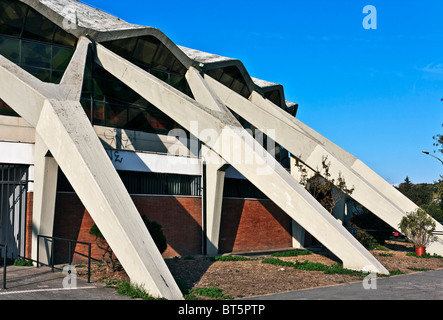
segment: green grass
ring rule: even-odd
[[[291,257],[303,255],[311,255],[312,253],[311,251],[307,250],[289,250],[291,251],[277,252],[272,254],[271,256],[276,257]]]
[[[164,300],[166,299],[161,299],[155,298],[148,294],[144,289],[137,285],[135,285],[127,281],[124,281],[117,286],[117,292],[122,295],[124,295],[134,299],[151,300]]]
[[[356,276],[364,276],[365,273],[344,268],[340,264],[327,265],[320,263],[313,262],[307,261],[302,262],[298,261],[294,262],[286,261],[276,258],[268,258],[262,260],[262,263],[267,263],[279,266],[290,267],[301,270],[312,271],[321,271],[326,274],[344,274]]]
[[[213,285],[203,288],[196,288],[192,290],[191,290],[190,294],[185,297],[185,298],[189,300],[189,298],[193,299],[199,297],[197,296],[209,298],[217,300],[227,300],[234,299],[233,297],[226,295],[224,295],[222,289],[221,289],[214,285]]]
[[[432,254],[432,255],[428,253],[426,253],[420,256],[417,256],[415,252],[408,252],[407,251],[406,256],[414,256],[418,258],[426,258],[424,259],[431,258],[438,258],[442,259],[443,257],[436,254]]]
[[[220,256],[214,257],[214,261],[250,261],[255,260],[257,259],[253,259],[241,256],[225,255],[227,256]]]

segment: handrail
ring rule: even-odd
[[[7,260],[7,244],[0,244],[0,247],[4,247],[4,252],[3,269],[3,275],[2,288],[5,289],[6,289],[6,278]]]
[[[90,282],[91,258],[91,243],[79,241],[68,239],[57,237],[38,235],[37,238],[37,268],[39,267],[39,263],[40,264],[46,265],[45,264],[39,261],[39,242],[40,238],[44,238],[53,240],[53,242],[51,248],[51,263],[50,265],[46,264],[47,266],[51,266],[52,271],[54,271],[55,267],[54,266],[54,246],[55,240],[65,241],[69,243],[68,257],[71,259],[71,243],[76,243],[86,245],[88,246],[88,275],[87,280],[89,284]],[[69,265],[71,265],[72,260],[69,260]]]

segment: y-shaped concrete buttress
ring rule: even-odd
[[[146,289],[151,295],[171,299],[184,299],[165,262],[152,239],[128,193],[92,127],[78,99],[81,91],[85,62],[90,41],[85,38],[80,38],[76,51],[60,85],[47,84],[39,81],[4,58],[0,56],[0,97],[35,128],[36,132],[49,150],[69,181],[84,205],[99,228],[132,281]]]
[[[254,139],[237,122],[232,120],[232,115],[222,111],[216,111],[192,99],[158,79],[152,75],[115,54],[101,45],[97,45],[97,56],[99,61],[104,68],[173,119],[210,148],[264,193],[283,210],[341,259],[345,267],[358,270],[365,270],[388,274],[386,269],[333,217]],[[215,140],[204,134],[205,129],[217,132],[217,136]],[[252,155],[256,161],[252,164],[242,161],[234,161],[238,159],[246,159]],[[227,147],[223,141],[230,141],[236,147],[235,151]],[[239,154],[240,158],[231,159]]]
[[[350,196],[375,214],[395,229],[397,229],[402,217],[417,208],[415,204],[376,174],[359,160],[314,131],[256,92],[253,92],[248,100],[224,86],[209,76],[204,76],[207,83],[227,106],[255,126],[263,130],[271,128],[275,130],[275,140],[286,148],[293,155],[299,158],[311,168],[321,168],[321,160],[326,156],[330,165],[330,173],[335,179],[340,174],[345,178],[348,185],[356,187]],[[443,246],[441,241],[437,240],[429,246],[428,251],[434,253],[443,254]],[[437,230],[443,230],[443,226],[437,223]]]

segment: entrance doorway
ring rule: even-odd
[[[29,165],[5,164],[0,164],[0,244],[7,244],[7,259],[16,259],[25,256],[26,238],[25,239],[26,231],[27,195],[28,187],[28,175]],[[4,257],[4,250],[1,251],[0,257]]]

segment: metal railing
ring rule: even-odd
[[[54,245],[56,240],[68,242],[69,247],[68,251],[69,263],[70,266],[72,264],[71,255],[72,247],[72,243],[80,244],[88,246],[88,273],[87,280],[89,284],[90,282],[91,258],[91,243],[78,241],[74,240],[56,237],[46,236],[42,235],[38,235],[37,238],[37,259],[36,263],[38,268],[40,264],[48,266],[50,266],[53,273],[55,268],[54,261]],[[45,264],[39,261],[40,255],[39,249],[40,238],[43,238],[52,240],[51,250],[51,254],[50,255],[51,259],[50,264]],[[76,253],[82,255],[80,253],[73,251],[73,253]]]
[[[5,289],[6,289],[6,279],[7,261],[7,245],[5,244],[0,244],[0,247],[4,248],[3,257],[4,257],[3,262],[3,273],[2,288]]]

